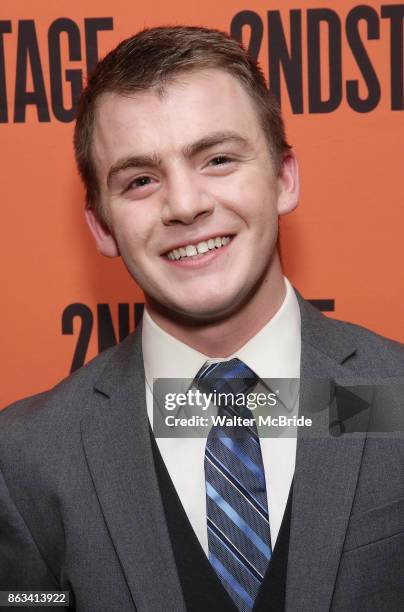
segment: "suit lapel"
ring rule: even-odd
[[[146,407],[144,374],[141,350],[141,333],[139,325],[134,337],[129,338],[118,346],[94,389],[89,412],[81,424],[83,443],[88,464],[106,523],[138,612],[164,612],[169,609],[178,612],[186,612],[170,540],[154,466]]]
[[[346,366],[356,350],[349,337],[340,330],[337,335],[333,325],[298,296],[302,318],[302,339],[300,413],[312,418],[312,427],[308,429],[299,428],[297,446],[288,565],[286,604],[287,612],[313,609],[320,610],[329,610],[360,468],[365,435],[333,437],[329,432],[329,412],[330,386],[328,382],[335,379],[352,379],[356,373]],[[364,422],[368,417],[367,413],[363,415]]]

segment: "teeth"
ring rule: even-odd
[[[196,255],[198,251],[194,245],[189,245],[187,246],[186,247],[186,255],[190,257]]]
[[[205,242],[202,242],[198,243],[197,247],[196,247],[199,254],[202,254],[208,252],[209,250],[208,244]]]
[[[167,255],[168,259],[172,261],[181,259],[187,257],[194,257],[197,255],[206,253],[210,250],[217,249],[227,245],[230,241],[230,237],[229,236],[225,237],[220,237],[212,238],[207,241],[203,241],[195,245],[189,245],[175,249],[171,250]]]

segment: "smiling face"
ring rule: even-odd
[[[211,69],[182,75],[166,86],[163,96],[152,89],[125,97],[112,93],[104,94],[98,102],[94,128],[93,156],[100,187],[101,205],[106,212],[110,232],[105,230],[91,210],[86,214],[100,251],[107,256],[121,255],[131,275],[142,288],[148,301],[162,306],[167,316],[185,316],[196,321],[212,321],[228,317],[248,304],[261,301],[264,291],[269,301],[277,298],[270,293],[280,287],[281,274],[277,251],[278,215],[292,210],[297,204],[298,186],[296,160],[290,153],[277,173],[253,102],[240,83],[227,72]]]

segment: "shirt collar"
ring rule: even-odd
[[[288,279],[284,278],[286,287],[286,293],[283,303],[269,322],[240,349],[226,359],[237,357],[243,361],[262,379],[277,379],[277,386],[280,390],[280,396],[287,406],[292,404],[296,398],[296,385],[282,379],[298,379],[300,374],[301,331],[300,311],[296,295]],[[187,345],[166,332],[155,323],[145,307],[143,318],[142,333],[142,344],[146,379],[151,389],[155,378],[170,378],[193,379],[199,370],[207,360],[220,361],[219,357],[212,359]]]

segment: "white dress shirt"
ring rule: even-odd
[[[270,389],[276,390],[289,416],[298,415],[298,380],[300,376],[301,334],[300,312],[296,296],[288,280],[285,277],[286,295],[280,308],[270,321],[240,349],[226,359],[237,357],[245,363],[262,379],[273,379]],[[206,554],[208,550],[204,464],[206,437],[194,438],[161,438],[155,438],[161,454],[188,518]],[[160,328],[153,320],[145,308],[143,319],[142,342],[145,369],[147,410],[150,423],[153,428],[153,380],[159,378],[193,379],[206,360],[221,361],[217,358],[212,359],[183,343]],[[295,467],[296,449],[296,429],[279,430],[276,437],[262,437],[262,430],[258,428],[265,473],[272,548],[274,548],[285,509]],[[256,392],[267,389],[261,381]],[[272,408],[265,407],[269,415]],[[281,381],[285,378],[296,381]]]

